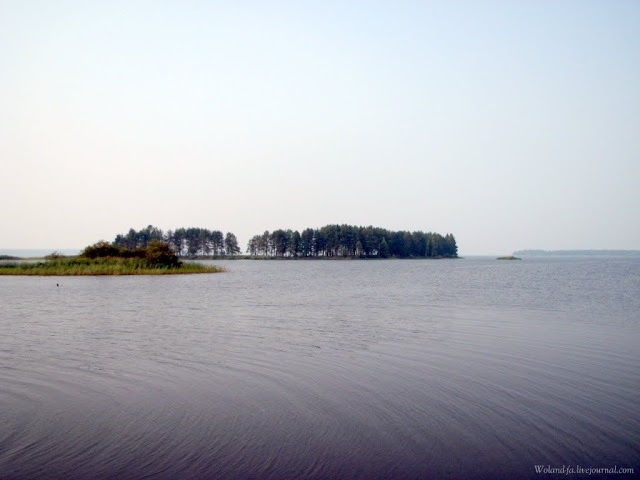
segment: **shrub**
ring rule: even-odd
[[[86,247],[81,254],[81,257],[91,259],[110,258],[133,259],[139,259],[150,268],[174,268],[180,266],[180,261],[171,248],[167,243],[157,240],[152,240],[146,248],[129,249],[125,248],[121,248],[104,241],[97,242],[96,244]]]
[[[121,256],[121,250],[117,247],[105,241],[100,241],[92,245],[88,246],[82,251],[81,256],[92,259],[106,257],[114,257]]]
[[[46,256],[45,257],[46,260],[57,260],[66,258],[66,256],[56,251],[55,251],[50,254]]]
[[[161,267],[174,268],[180,265],[178,258],[168,244],[164,242],[156,240],[152,240],[146,249],[146,253],[145,258],[151,267]]]

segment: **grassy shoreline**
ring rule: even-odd
[[[161,266],[153,266],[143,259],[137,258],[127,258],[109,257],[92,259],[79,256],[51,259],[41,262],[29,263],[9,263],[0,265],[0,275],[37,276],[88,276],[119,275],[160,275],[216,273],[224,271],[224,268],[216,266],[208,266],[196,263],[181,263],[176,266],[169,267]]]

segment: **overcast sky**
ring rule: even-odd
[[[640,1],[388,1],[255,1],[59,1],[0,0],[0,248],[76,248],[151,224],[164,229],[193,226],[235,232],[244,248],[249,237],[267,229],[319,227],[333,222],[455,234],[461,255],[509,253],[520,248],[565,249],[640,249]]]

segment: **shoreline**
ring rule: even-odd
[[[23,261],[0,263],[0,276],[120,276],[143,275],[175,275],[220,273],[225,271],[224,267],[204,265],[192,262],[181,263],[177,266],[150,266],[145,262],[138,259],[107,258],[97,259],[87,259],[79,257],[67,257],[62,259],[39,261]]]
[[[377,256],[373,257],[345,256],[309,256],[305,257],[299,256],[262,256],[240,255],[230,256],[218,255],[216,256],[213,255],[209,256],[179,257],[188,260],[256,260],[297,261],[357,261],[362,260],[367,261],[390,260],[434,260],[463,259],[459,256],[453,257],[442,256],[436,257],[394,257],[396,256],[382,257]]]

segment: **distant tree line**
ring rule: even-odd
[[[300,233],[296,230],[284,230],[280,229],[253,236],[248,243],[246,252],[252,256],[281,257],[320,257],[399,258],[424,258],[457,257],[457,247],[455,237],[451,234],[441,235],[437,233],[417,231],[392,231],[383,228],[368,226],[339,225],[327,225],[319,229],[307,228]]]
[[[345,257],[368,258],[450,258],[457,257],[457,245],[453,234],[443,235],[431,232],[413,231],[394,231],[382,228],[335,224],[317,228],[307,228],[302,231],[279,229],[253,236],[247,243],[247,253],[252,256],[275,257]],[[138,231],[132,228],[125,234],[118,234],[112,245],[118,248],[132,250],[147,248],[152,241],[160,241],[166,243],[179,256],[232,256],[241,253],[237,238],[233,233],[194,227],[163,231],[155,226],[150,225]]]
[[[132,228],[125,234],[118,234],[113,242],[113,246],[133,250],[146,247],[154,240],[164,242],[170,246],[177,255],[182,256],[236,255],[241,252],[236,235],[228,231],[225,235],[220,231],[194,227],[186,228],[179,228],[165,232],[156,227],[150,225],[138,231]]]

